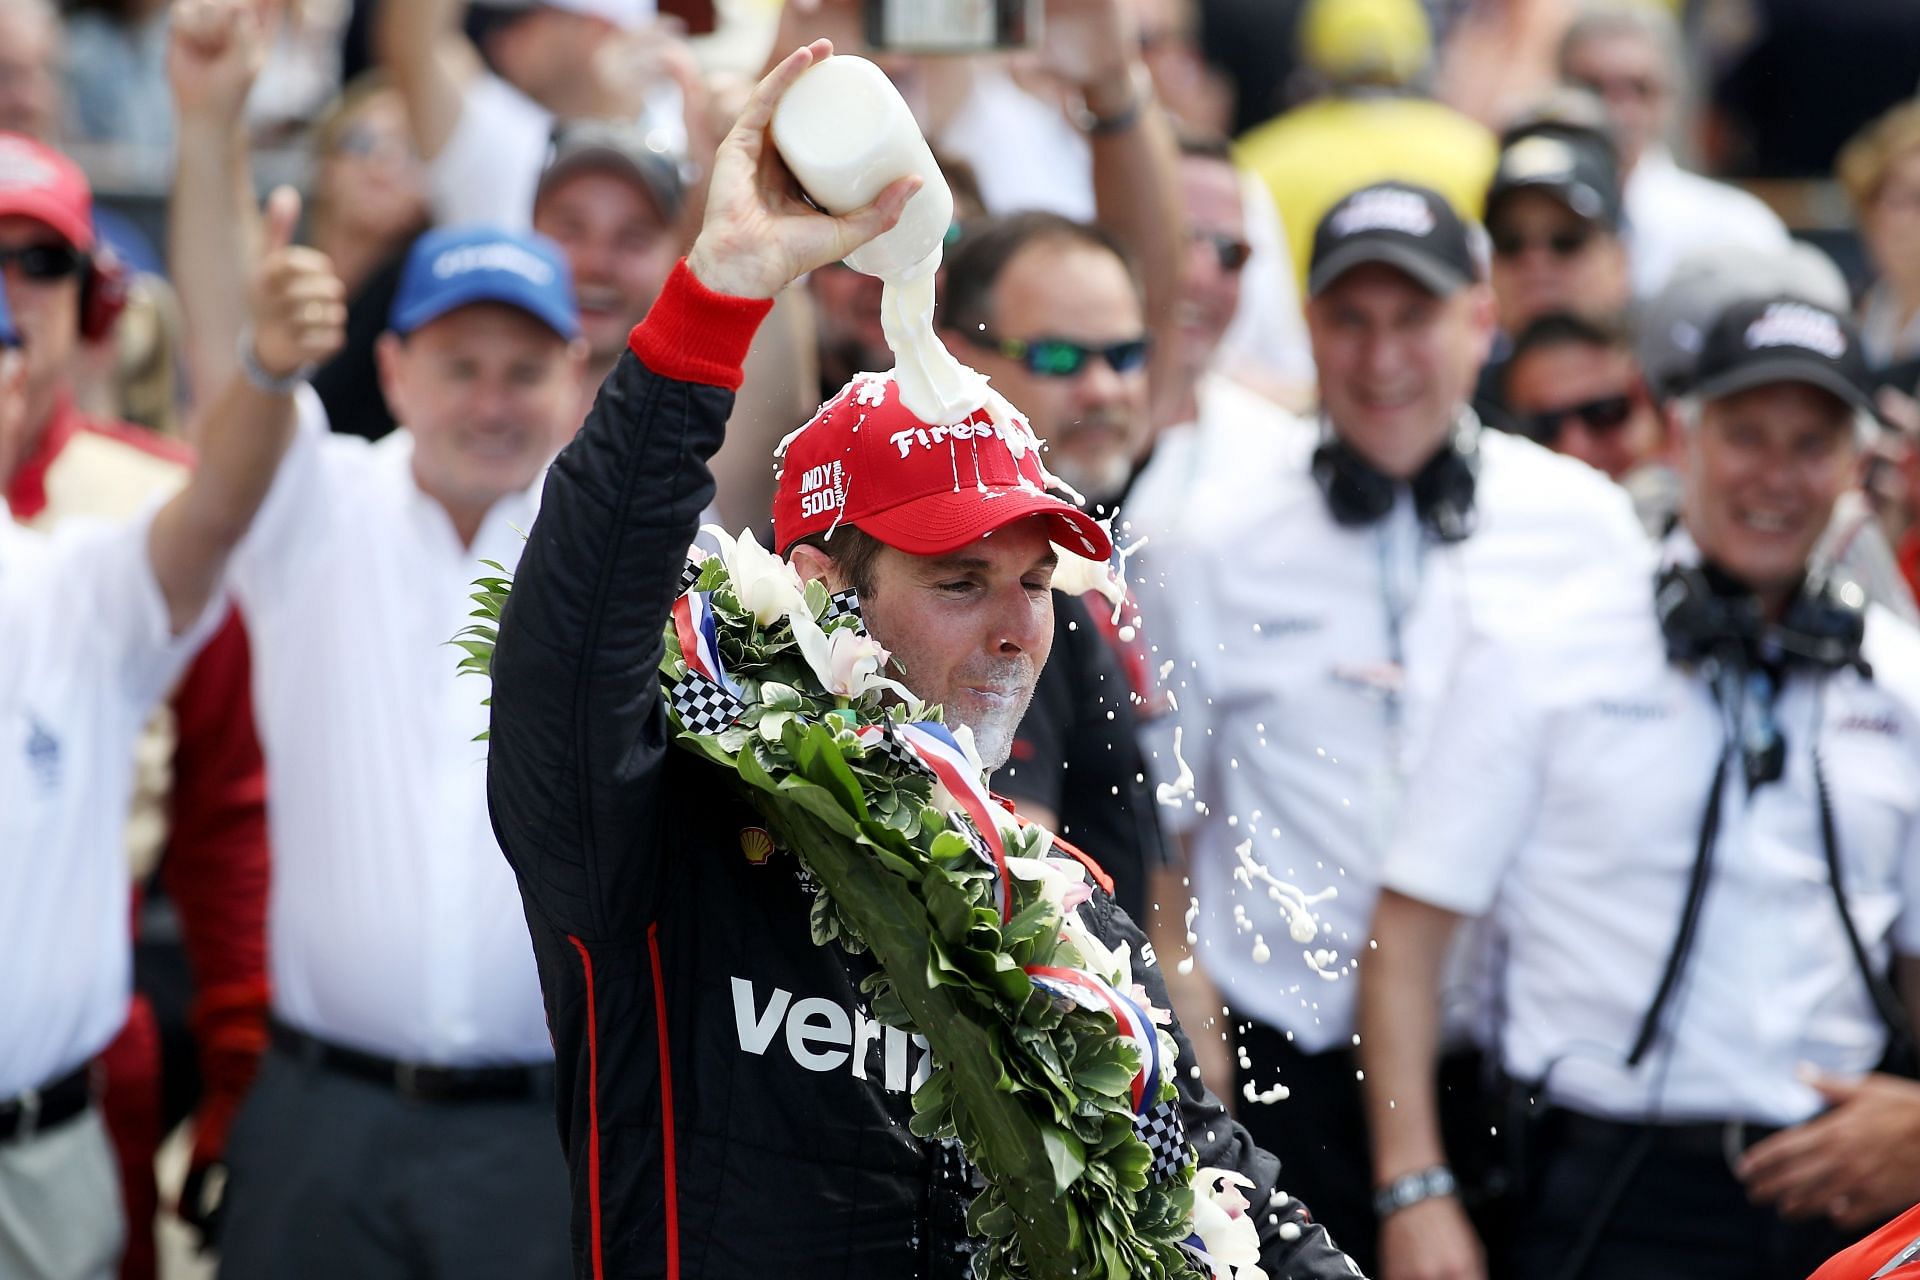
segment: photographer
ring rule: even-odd
[[[1465,662],[1389,850],[1361,993],[1361,1048],[1379,1184],[1398,1205],[1381,1231],[1385,1280],[1479,1277],[1479,1249],[1447,1181],[1429,1074],[1437,1043],[1434,972],[1461,917],[1488,912],[1504,937],[1502,1053],[1516,1105],[1500,1126],[1514,1142],[1521,1182],[1515,1273],[1627,1280],[1796,1280],[1897,1202],[1874,1175],[1902,1146],[1898,1083],[1873,1073],[1885,1058],[1912,1053],[1911,1014],[1886,980],[1892,959],[1920,952],[1913,901],[1920,885],[1920,635],[1808,565],[1836,500],[1855,472],[1857,423],[1871,405],[1856,333],[1837,313],[1778,297],[1731,304],[1711,327],[1675,417],[1684,481],[1681,527],[1667,541],[1657,585],[1634,573],[1591,576],[1485,640]]]

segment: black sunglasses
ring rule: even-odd
[[[1530,237],[1511,232],[1497,231],[1490,233],[1495,255],[1505,258],[1516,258],[1535,246],[1547,248],[1556,257],[1562,259],[1571,258],[1584,250],[1593,237],[1593,232],[1589,227],[1578,230],[1557,232],[1543,237]]]
[[[1525,416],[1522,420],[1523,434],[1544,445],[1551,445],[1557,441],[1567,420],[1578,419],[1592,432],[1604,434],[1619,430],[1632,416],[1635,401],[1631,395],[1618,395],[1600,398]]]
[[[67,278],[79,272],[84,256],[72,246],[63,244],[37,244],[11,249],[0,249],[0,268],[17,265],[23,277],[30,280],[44,282]]]
[[[1030,340],[994,338],[983,333],[968,333],[968,338],[974,345],[1020,362],[1027,371],[1045,377],[1072,377],[1080,373],[1091,356],[1102,357],[1115,373],[1124,374],[1139,370],[1145,365],[1151,346],[1150,338],[1144,337],[1097,347],[1092,347],[1059,338],[1039,338]]]
[[[1231,274],[1239,272],[1251,258],[1252,247],[1246,240],[1224,233],[1196,231],[1190,233],[1193,243],[1208,243],[1213,250],[1221,271]]]

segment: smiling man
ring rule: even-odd
[[[514,565],[537,507],[539,476],[571,432],[584,353],[565,257],[543,236],[457,227],[425,234],[410,252],[377,354],[384,392],[405,427],[374,443],[329,431],[318,399],[300,391],[300,432],[235,567],[236,591],[256,638],[255,704],[268,763],[274,860],[268,926],[274,1024],[271,1046],[231,1143],[223,1274],[304,1277],[444,1273],[535,1280],[566,1274],[565,1171],[545,1145],[553,1066],[525,920],[485,818],[482,708],[447,687],[447,640],[464,625],[478,562]],[[292,388],[302,371],[281,369],[278,382]]]
[[[877,1022],[860,984],[873,959],[811,940],[809,892],[790,853],[763,856],[764,820],[722,770],[672,745],[661,685],[662,638],[741,374],[741,361],[774,296],[805,272],[838,259],[893,224],[915,186],[903,179],[867,208],[835,219],[810,208],[773,154],[766,130],[781,91],[830,47],[824,40],[783,60],[757,91],[716,158],[703,230],[602,391],[592,415],[554,466],[499,630],[489,762],[493,822],[522,885],[557,1050],[560,1134],[573,1174],[574,1265],[577,1276],[923,1276],[951,1280],[970,1274],[966,1215],[978,1185],[957,1146],[912,1136],[912,1093],[932,1067],[926,1045]],[[859,590],[866,627],[899,658],[908,687],[972,728],[986,765],[1000,764],[1052,644],[1054,544],[1103,557],[1108,536],[1082,512],[1049,494],[1026,423],[942,438],[901,409],[889,379],[858,379],[789,442],[774,507],[776,544],[804,576]],[[1250,1179],[1267,1273],[1309,1279],[1353,1274],[1323,1232],[1274,1187],[1277,1169],[1191,1080],[1192,1051],[1178,1032],[1183,1117],[1203,1164],[1243,1170]],[[1166,1001],[1143,937],[1102,891],[1084,917],[1109,945],[1131,944],[1151,998]]]
[[[1875,1072],[1885,1053],[1912,1048],[1920,885],[1920,633],[1809,566],[1857,460],[1856,424],[1872,403],[1856,334],[1835,312],[1777,297],[1729,306],[1710,329],[1674,425],[1685,499],[1658,578],[1616,573],[1577,580],[1526,618],[1498,622],[1466,658],[1385,860],[1374,955],[1362,975],[1362,1051],[1379,1182],[1398,1189],[1445,1160],[1429,1075],[1438,1040],[1435,973],[1459,919],[1488,912],[1506,943],[1498,977],[1507,1001],[1500,1049],[1519,1102],[1520,1199],[1513,1273],[1613,1280],[1799,1280],[1842,1244],[1907,1203],[1888,1197],[1882,1169],[1906,1169],[1913,1102]],[[1410,1194],[1384,1228],[1385,1274],[1470,1280],[1483,1274],[1477,1245],[1454,1199]],[[1905,1002],[1886,978],[1896,963]]]
[[[1192,1024],[1227,1005],[1241,1051],[1241,1121],[1284,1162],[1287,1183],[1367,1269],[1375,1227],[1373,1189],[1353,1055],[1353,962],[1364,954],[1374,894],[1405,771],[1417,757],[1455,659],[1477,620],[1520,608],[1567,575],[1646,552],[1625,495],[1592,470],[1512,436],[1484,430],[1464,403],[1493,336],[1493,309],[1478,237],[1436,192],[1390,182],[1357,190],[1334,206],[1315,233],[1306,316],[1323,400],[1318,429],[1287,433],[1280,447],[1247,458],[1236,488],[1217,488],[1171,550],[1143,552],[1139,597],[1175,661],[1169,677],[1197,805],[1183,812],[1200,965],[1219,991],[1194,990],[1180,1009]],[[1260,882],[1242,870],[1241,853],[1309,890],[1337,885],[1303,940]]]

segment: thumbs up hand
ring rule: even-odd
[[[292,188],[282,186],[270,194],[266,210],[264,253],[254,276],[250,297],[252,356],[263,371],[274,377],[290,376],[330,358],[344,344],[347,312],[344,286],[325,253],[291,243],[301,212],[300,196]]]

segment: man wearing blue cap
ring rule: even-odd
[[[124,837],[134,785],[135,747],[150,714],[228,611],[222,582],[235,549],[261,505],[293,433],[294,409],[286,390],[263,375],[232,379],[206,410],[201,463],[170,500],[123,524],[69,521],[51,536],[24,528],[0,496],[0,882],[0,1196],[0,1274],[11,1280],[102,1280],[117,1273],[125,1233],[117,1178],[99,1110],[91,1064],[127,1019],[130,987],[129,887]],[[323,260],[281,243],[255,274],[249,346],[256,366],[281,368],[329,356],[342,339],[345,314],[340,283]],[[37,438],[20,335],[0,289],[0,495]]]
[[[449,682],[448,640],[467,621],[469,587],[483,560],[514,567],[537,508],[539,477],[577,423],[577,387],[585,354],[567,265],[556,245],[539,235],[468,227],[434,230],[412,248],[377,355],[382,386],[403,427],[377,443],[329,432],[318,397],[299,387],[299,431],[281,475],[236,562],[235,588],[256,640],[256,710],[268,765],[274,869],[268,928],[274,1023],[272,1046],[231,1138],[223,1274],[240,1277],[559,1277],[568,1274],[566,1175],[552,1141],[552,1057],[528,932],[514,879],[487,825],[483,707],[470,689]],[[303,370],[278,370],[273,385],[296,386]]]

